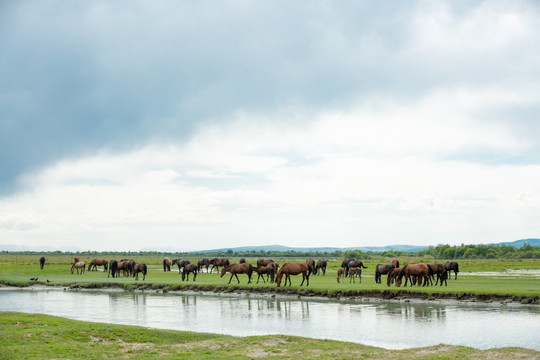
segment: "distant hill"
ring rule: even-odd
[[[540,239],[536,238],[528,238],[530,239],[515,240],[517,241],[507,242],[503,242],[495,244],[490,244],[493,245],[501,245],[512,246],[518,248],[519,248],[526,244],[533,246],[537,246],[540,247]]]

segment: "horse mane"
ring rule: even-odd
[[[408,264],[404,266],[403,266],[399,272],[397,276],[400,278],[402,278],[404,276],[405,272],[405,270],[408,266]]]

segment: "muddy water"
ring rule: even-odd
[[[185,295],[177,294],[145,294],[141,293],[46,290],[1,290],[0,295],[0,310],[49,314],[79,320],[135,325],[166,329],[218,333],[239,336],[274,334],[285,334],[348,341],[392,349],[419,347],[441,344],[462,345],[480,349],[514,346],[540,350],[540,308],[536,306],[455,305],[385,302],[345,302],[271,298],[258,298],[242,296]]]

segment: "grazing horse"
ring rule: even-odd
[[[457,280],[457,274],[459,271],[459,267],[457,262],[453,261],[449,262],[448,261],[445,265],[445,268],[449,277],[451,275],[451,271],[453,270],[455,275],[455,280]]]
[[[143,282],[145,279],[145,277],[147,273],[147,265],[144,263],[137,263],[134,267],[131,275],[137,280],[139,279],[139,273],[143,273]]]
[[[358,276],[359,278],[359,283],[361,283],[362,268],[360,267],[351,267],[349,270],[349,275],[350,279],[349,283],[352,280],[353,283],[355,283],[355,277]]]
[[[344,269],[346,270],[345,273],[346,277],[348,276],[350,269],[350,268],[354,267],[358,267],[367,268],[367,267],[363,265],[362,261],[358,260],[352,260],[345,266],[348,266]]]
[[[308,266],[310,273],[311,274],[315,272],[315,261],[313,259],[309,259],[305,261],[305,262]]]
[[[442,286],[444,280],[446,287],[447,285],[447,281],[446,270],[445,266],[439,263],[431,263],[429,265],[432,271],[430,275],[430,282],[432,285],[432,278],[435,274],[437,277],[435,284],[436,286],[440,281],[440,286]]]
[[[317,275],[320,268],[321,272],[322,270],[323,276],[324,276],[326,272],[327,262],[327,261],[323,259],[319,259],[315,267],[315,271],[314,274]]]
[[[45,257],[41,256],[43,257],[40,257],[39,262],[41,271],[42,270],[43,270],[45,263],[46,260]]]
[[[254,272],[254,268],[251,264],[245,263],[241,263],[243,264],[233,264],[222,268],[220,277],[224,277],[225,273],[229,272],[232,274],[228,283],[230,284],[233,277],[234,276],[235,276],[239,284],[240,282],[238,277],[237,274],[247,274],[248,276],[248,284],[251,283],[251,278],[253,270]]]
[[[198,265],[194,264],[186,264],[183,269],[182,274],[182,281],[186,280],[189,281],[189,274],[192,273],[193,275],[193,282],[194,280],[195,282],[198,271]]]
[[[76,269],[78,275],[81,274],[83,274],[85,271],[85,263],[80,261],[81,262],[74,263],[71,268],[71,272],[72,274],[74,273],[74,269]],[[80,274],[79,272],[80,269]]]
[[[276,280],[277,288],[281,285],[282,276],[285,275],[286,277],[285,281],[284,286],[289,282],[289,286],[291,286],[291,282],[290,275],[298,275],[301,273],[303,277],[302,282],[300,285],[301,287],[306,279],[307,281],[306,286],[309,286],[309,279],[310,271],[308,265],[305,263],[285,263],[281,268],[278,273]]]
[[[203,266],[205,266],[206,270],[207,270],[206,272],[208,273],[208,269],[210,264],[210,260],[208,258],[205,258],[198,260],[198,272],[201,272]]]
[[[402,279],[405,275],[406,281],[404,286],[405,288],[410,280],[412,286],[413,284],[412,277],[416,277],[418,280],[418,286],[422,285],[422,278],[424,282],[423,286],[427,286],[429,279],[429,275],[432,271],[428,264],[422,263],[411,265],[405,265],[400,271],[397,277],[396,286],[400,286],[402,282]]]
[[[181,273],[181,271],[184,266],[190,264],[189,260],[175,259],[172,261],[172,265],[175,265],[175,263],[178,267],[178,271],[180,275]]]
[[[390,273],[395,267],[393,264],[378,264],[376,265],[375,276],[375,282],[377,283],[381,283],[381,279],[382,275],[385,275]]]
[[[81,261],[80,260],[78,256],[74,256],[74,263]]]
[[[217,268],[217,272],[219,272],[219,266],[227,267],[230,265],[230,261],[226,258],[215,258],[209,261],[212,266],[210,273],[212,273],[213,269],[216,268]]]
[[[349,258],[342,260],[342,262],[341,267],[344,268],[345,271],[344,276],[347,277],[348,275],[348,266],[349,262],[353,261],[355,259]]]
[[[162,263],[163,261],[163,270],[164,272],[171,271],[171,261],[168,257],[164,257]]]
[[[340,267],[337,272],[337,282],[340,283],[340,279],[344,276],[345,270],[343,267]]]
[[[239,263],[246,263],[246,259],[245,258],[241,258],[239,261]]]
[[[121,259],[121,261],[119,261],[124,264],[124,265],[122,269],[120,270],[123,270],[123,276],[131,276],[132,273],[135,267],[136,263],[134,259]],[[119,270],[120,268],[120,263],[119,264]]]
[[[118,270],[118,262],[115,260],[110,260],[109,264],[108,277],[112,274],[113,279],[114,278],[117,276]]]
[[[387,286],[389,286],[393,283],[395,278],[399,275],[399,273],[401,270],[401,268],[395,268],[388,274],[387,279]]]
[[[262,259],[262,258],[257,260],[257,267],[263,267],[268,265],[269,264],[275,262],[271,259]]]
[[[392,259],[391,261],[390,259],[390,264],[394,265],[395,268],[399,268],[399,260],[397,259]]]
[[[108,261],[104,259],[93,259],[88,266],[88,271],[91,271],[93,267],[93,270],[97,271],[97,266],[103,266],[104,268],[103,272],[108,270]]]
[[[276,271],[276,265],[273,263],[269,263],[268,265],[255,268],[254,269],[257,273],[258,274],[257,283],[258,284],[261,277],[262,277],[264,283],[266,282],[264,278],[264,273],[268,276],[270,276],[271,282],[272,283],[274,282],[274,278]]]

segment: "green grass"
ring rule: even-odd
[[[377,263],[385,263],[386,259],[364,261],[368,268],[363,270],[362,283],[349,283],[349,278],[337,284],[336,272],[341,262],[340,259],[330,261],[326,276],[310,276],[310,286],[302,288],[329,294],[354,290],[383,290],[398,291],[409,290],[431,293],[445,293],[504,294],[532,297],[540,297],[540,283],[537,276],[520,274],[509,276],[479,276],[473,274],[481,272],[503,272],[507,270],[540,270],[540,260],[468,260],[460,261],[460,272],[457,280],[448,280],[448,286],[415,287],[387,287],[385,283],[387,277],[383,276],[383,284],[375,284],[374,279],[374,268]],[[149,271],[145,281],[122,277],[115,279],[107,277],[107,273],[100,271],[88,271],[80,275],[70,273],[72,258],[65,256],[48,257],[44,270],[39,270],[38,257],[7,255],[0,255],[0,281],[11,284],[25,285],[32,283],[29,278],[39,277],[39,282],[48,285],[96,284],[96,286],[121,285],[128,289],[133,284],[143,284],[170,287],[191,284],[202,286],[228,286],[230,274],[221,277],[215,273],[199,273],[196,281],[183,282],[176,268],[169,272],[162,272],[161,258],[151,257],[142,257],[134,260],[147,263]],[[252,288],[275,288],[276,284],[262,283],[256,284],[257,275],[253,274],[252,284],[247,285],[247,275],[239,275],[240,286],[234,277],[230,286]],[[292,289],[298,289],[301,281],[301,276],[292,277]],[[279,263],[304,261],[306,259],[276,259]],[[415,263],[423,260],[413,259],[400,259],[402,263]],[[249,263],[255,264],[257,259],[247,259]],[[81,258],[81,261],[90,262],[92,258]],[[188,259],[194,263],[198,259]]]
[[[141,327],[84,322],[44,315],[9,312],[0,312],[0,359],[121,359],[126,358],[149,359],[177,359],[181,358],[198,359],[246,359],[259,358],[282,359],[356,359],[360,358],[381,359],[453,359],[460,358],[489,359],[540,358],[540,352],[521,348],[507,348],[484,350],[478,350],[467,347],[440,345],[430,347],[404,350],[389,350],[352,343],[329,340],[321,340],[290,336],[273,335],[269,336],[236,337],[201,333],[151,329]]]

